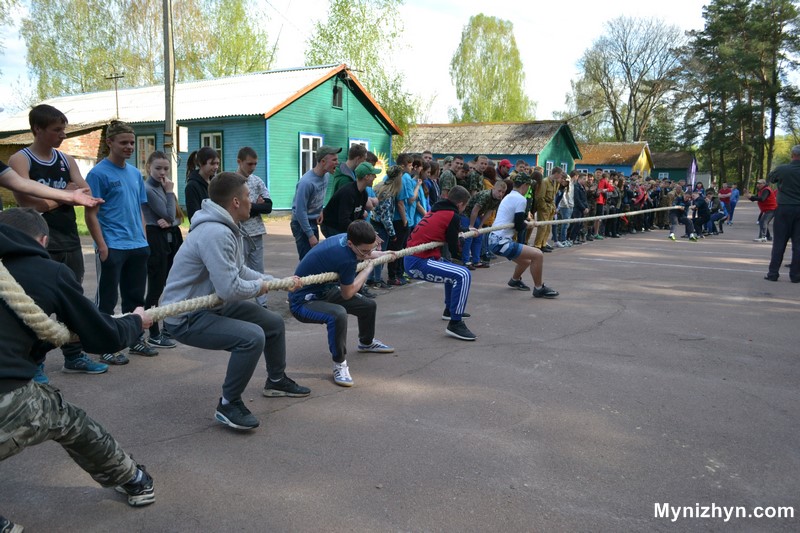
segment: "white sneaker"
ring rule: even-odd
[[[572,247],[573,245],[572,241],[568,240],[563,243],[568,247]]]
[[[554,247],[557,248],[563,248],[565,247],[562,242],[557,241],[555,242],[554,243]]]
[[[760,237],[762,238],[757,238],[752,241],[756,242],[767,242],[767,239],[764,237]]]
[[[334,382],[338,385],[345,387],[349,387],[353,386],[353,380],[350,375],[348,366],[346,361],[340,363],[333,363],[333,376]]]

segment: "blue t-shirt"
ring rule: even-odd
[[[421,186],[418,192],[418,198],[416,202],[412,205],[410,214],[408,212],[409,227],[416,226],[422,219],[425,216],[417,211],[418,204],[422,206],[426,213],[430,210],[429,208],[428,201],[425,195],[424,190]]]
[[[148,247],[143,228],[141,205],[148,203],[143,179],[138,169],[126,163],[124,167],[119,167],[112,163],[108,159],[104,159],[88,172],[86,179],[94,197],[102,198],[105,202],[99,206],[98,219],[107,248],[124,250]]]
[[[413,196],[413,192],[416,185],[416,181],[408,173],[404,173],[402,177],[402,183],[401,188],[394,201],[398,202],[403,201],[406,206],[406,217],[409,222],[409,227],[411,224],[409,210],[409,199]],[[393,221],[401,220],[401,216],[399,210],[395,209]]]
[[[336,272],[339,276],[338,284],[349,285],[353,283],[356,275],[356,267],[359,262],[355,254],[347,244],[347,234],[340,234],[326,239],[312,248],[310,252],[301,260],[295,271],[295,275],[301,277],[330,272]],[[295,304],[323,295],[338,282],[330,282],[306,286],[290,294],[291,303]]]

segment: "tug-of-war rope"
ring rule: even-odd
[[[42,340],[58,346],[68,343],[74,337],[66,326],[46,315],[26,293],[13,277],[0,259],[0,296],[17,316]],[[155,321],[189,312],[218,307],[225,303],[217,294],[212,294],[148,309],[145,312]],[[575,223],[583,223],[661,211],[680,209],[677,207],[663,207],[637,211],[574,219],[527,222],[528,227],[549,226]],[[369,265],[381,265],[414,253],[444,246],[444,242],[434,241],[387,254],[375,259],[360,262],[357,266],[357,271],[361,271]],[[301,277],[300,282],[301,286],[333,282],[338,279],[338,274],[331,272]],[[295,277],[267,281],[268,290],[289,290],[296,286]],[[460,237],[473,237],[495,231],[514,228],[514,224],[504,224],[460,233]]]

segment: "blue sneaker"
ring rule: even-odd
[[[363,344],[359,342],[357,346],[358,352],[365,353],[393,353],[395,349],[376,339],[372,339],[374,340],[369,344]]]
[[[65,359],[62,371],[66,373],[76,373],[99,374],[105,373],[108,369],[108,365],[103,363],[96,362],[89,358],[87,354],[82,353],[80,357],[69,360]]]
[[[33,378],[34,382],[42,384],[49,384],[49,379],[44,370],[44,364],[42,363],[38,365],[38,366],[35,374]]]

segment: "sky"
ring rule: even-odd
[[[553,112],[566,110],[565,98],[570,89],[570,81],[578,77],[577,63],[583,54],[601,34],[606,21],[623,16],[661,19],[684,30],[703,29],[702,9],[707,0],[673,0],[665,3],[636,0],[607,0],[603,2],[590,2],[586,0],[561,0],[557,2],[521,0],[407,0],[399,11],[405,27],[401,52],[390,61],[392,65],[403,72],[408,91],[419,96],[426,106],[425,122],[434,123],[448,122],[448,108],[457,106],[458,102],[449,76],[449,63],[461,39],[461,32],[471,16],[479,13],[513,21],[514,34],[526,74],[526,92],[537,104],[536,118],[542,120],[553,118]],[[306,41],[311,37],[314,22],[327,13],[328,0],[256,0],[267,15],[265,26],[271,39],[279,39],[275,68],[302,67]],[[19,106],[12,87],[29,85],[25,63],[25,47],[15,26],[5,33],[5,52],[0,58],[0,109],[0,118]]]

